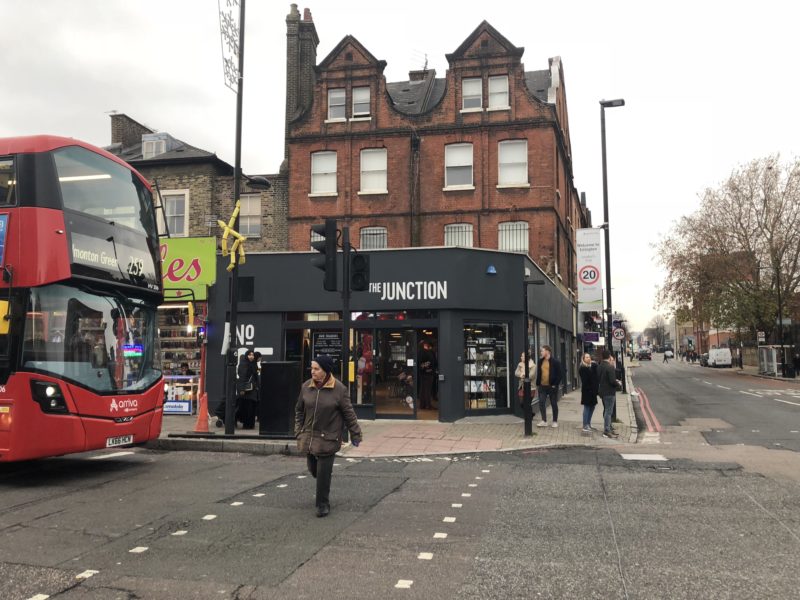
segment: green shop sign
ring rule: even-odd
[[[190,291],[194,293],[194,300],[207,300],[207,286],[213,285],[216,279],[216,239],[212,237],[200,237],[198,238],[168,238],[160,240],[160,251],[162,262],[162,276],[166,300],[185,299],[191,299]]]

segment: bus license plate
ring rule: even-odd
[[[124,435],[126,436],[111,437],[107,438],[106,447],[108,448],[112,447],[121,446],[133,443],[133,435]]]

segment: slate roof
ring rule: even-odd
[[[446,90],[446,78],[435,78],[435,71],[431,70],[425,80],[395,82],[387,83],[387,90],[397,110],[404,114],[414,116],[423,114],[436,106],[442,99]],[[551,85],[551,76],[549,70],[525,72],[525,82],[530,92],[538,99],[546,103],[548,99],[548,91]]]
[[[125,161],[137,166],[160,164],[177,164],[191,162],[201,162],[210,161],[216,163],[226,171],[233,172],[233,167],[221,159],[214,153],[195,147],[180,140],[174,139],[179,143],[177,147],[148,159],[143,159],[141,142],[123,148],[121,144],[115,144],[105,147],[105,149]]]

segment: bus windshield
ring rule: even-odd
[[[98,393],[130,393],[142,391],[153,385],[161,376],[160,356],[157,349],[156,304],[115,294],[57,284],[30,289],[24,332],[21,364],[22,368],[61,377]]]
[[[135,173],[121,165],[105,157],[78,146],[68,146],[53,152],[64,208],[97,217],[117,225],[125,226],[153,237],[157,236],[152,206],[152,195]]]

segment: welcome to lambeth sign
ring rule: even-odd
[[[171,299],[182,298],[192,299],[200,301],[207,299],[207,287],[216,281],[216,239],[212,236],[202,238],[168,238],[161,241],[160,250],[162,262],[162,279],[166,295]]]

